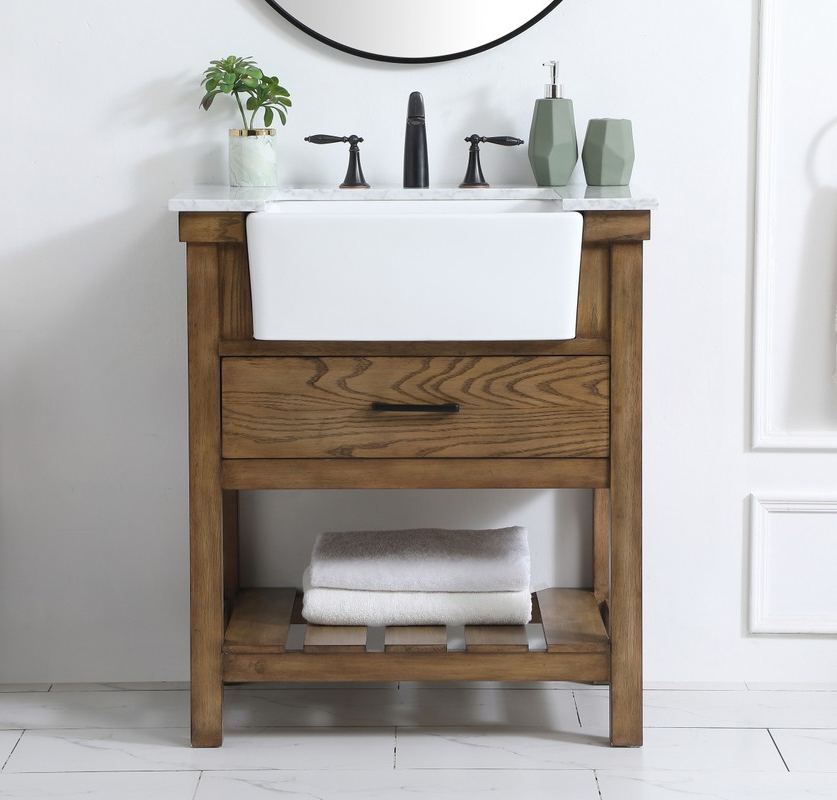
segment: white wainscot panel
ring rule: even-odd
[[[763,0],[761,17],[755,258],[753,447],[769,449],[837,449],[837,384],[834,380],[835,368],[837,285],[837,101],[837,94],[814,89],[816,76],[837,75],[837,50],[833,45],[833,33],[837,25],[837,4],[830,0]]]
[[[837,565],[837,499],[768,499],[751,496],[751,540],[750,633],[786,633],[837,634],[837,595],[834,591],[834,572]]]

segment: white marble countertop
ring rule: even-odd
[[[221,185],[194,186],[169,199],[169,211],[231,211],[242,212],[269,211],[272,205],[286,201],[313,200],[342,200],[346,201],[377,200],[466,200],[546,199],[559,201],[561,211],[607,211],[652,210],[658,207],[658,199],[632,186],[617,186],[597,187],[575,184],[562,187],[510,187],[496,186],[486,189],[462,189],[455,186],[443,186],[424,189],[406,189],[396,186],[375,187],[368,189],[343,189],[319,186],[283,187],[232,187]]]

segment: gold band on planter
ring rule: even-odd
[[[269,129],[229,129],[229,136],[238,136],[242,137],[249,136],[276,136],[276,129],[271,128]]]

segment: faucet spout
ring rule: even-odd
[[[408,103],[405,138],[403,184],[404,188],[425,188],[429,186],[429,175],[425,119],[425,111],[423,97],[420,92],[415,91],[410,94]]]

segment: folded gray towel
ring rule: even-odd
[[[332,532],[320,534],[314,545],[310,568],[311,587],[371,591],[451,592],[528,592],[530,587],[530,556],[527,531],[524,527],[515,526],[501,529],[475,530],[419,529],[387,531]]]

